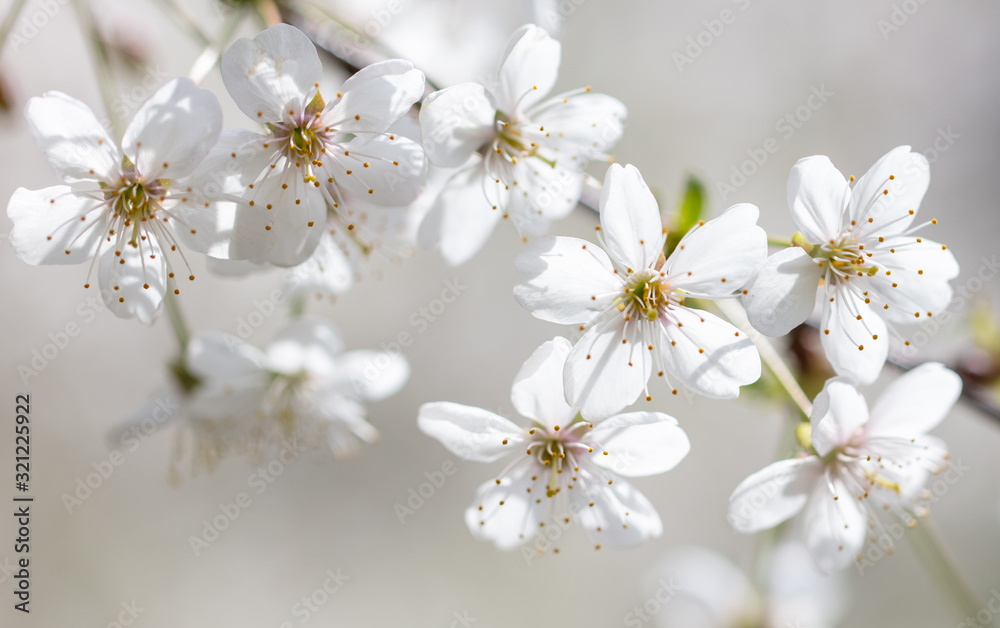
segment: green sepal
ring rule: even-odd
[[[814,246],[807,241],[801,232],[796,232],[792,237],[791,241],[793,246],[801,248],[808,254],[812,253]]]

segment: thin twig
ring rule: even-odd
[[[199,27],[195,18],[183,7],[179,5],[173,0],[157,0],[163,9],[174,21],[179,26],[185,30],[203,46],[209,46],[212,42],[211,38]]]
[[[164,299],[164,306],[167,312],[171,325],[180,348],[180,353],[183,355],[186,351],[190,338],[190,331],[179,305],[177,298],[171,290],[167,290]]]
[[[221,59],[222,51],[227,47],[236,31],[246,16],[246,10],[241,6],[233,10],[223,25],[216,43],[207,46],[193,64],[188,74],[189,78],[196,84],[200,84],[204,79],[217,65]]]
[[[778,352],[767,338],[754,329],[747,320],[745,312],[739,302],[734,299],[722,299],[714,302],[730,321],[748,336],[757,348],[763,363],[768,367],[789,396],[807,418],[812,414],[812,406],[808,397],[802,389],[795,377]]]
[[[319,47],[331,55],[350,72],[354,73],[371,64],[386,60],[400,57],[381,43],[356,30],[321,7],[312,3],[298,2],[284,2],[279,6],[284,20],[303,31]],[[425,79],[428,93],[442,89],[437,82],[425,75]]]
[[[74,0],[74,4],[84,35],[90,42],[100,91],[115,139],[120,142],[124,133],[124,121],[117,116],[114,105],[118,98],[113,72],[111,67],[110,54],[104,39],[98,28],[90,6],[87,0]]]
[[[937,584],[946,597],[959,618],[975,619],[984,607],[958,571],[953,559],[944,548],[935,530],[925,519],[908,531],[908,538],[925,570]]]

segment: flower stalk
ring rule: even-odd
[[[983,604],[971,590],[959,572],[953,559],[943,545],[937,532],[929,521],[925,520],[909,530],[910,543],[925,570],[946,598],[959,617],[974,619],[983,608]]]
[[[778,352],[766,337],[755,330],[747,321],[745,313],[741,305],[734,300],[717,300],[716,304],[726,317],[752,340],[757,349],[762,361],[769,369],[792,400],[808,420],[812,412],[812,404],[793,374]]]

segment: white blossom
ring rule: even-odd
[[[90,261],[86,289],[95,266],[104,304],[120,318],[134,317],[147,324],[154,320],[168,288],[180,292],[174,266],[179,260],[186,269],[178,271],[183,278],[194,280],[180,246],[219,256],[227,256],[228,234],[216,226],[216,216],[232,211],[233,205],[211,180],[219,161],[209,155],[221,131],[221,111],[215,96],[186,79],[175,79],[160,87],[140,108],[127,128],[120,149],[86,104],[56,91],[30,100],[25,111],[32,134],[64,184],[38,190],[16,189],[6,210],[14,226],[9,239],[17,255],[28,264],[74,264]]]
[[[408,379],[409,367],[402,355],[381,351],[360,350],[344,353],[343,341],[331,324],[319,319],[305,318],[290,323],[281,330],[263,351],[237,338],[222,333],[203,333],[192,339],[187,351],[186,367],[200,382],[186,407],[190,428],[195,431],[196,459],[212,463],[233,450],[254,452],[293,442],[312,448],[328,448],[336,458],[355,453],[363,442],[374,443],[379,433],[367,420],[366,402],[378,401],[396,393]]]
[[[901,376],[885,390],[870,411],[864,398],[845,377],[829,379],[814,403],[811,419],[811,455],[776,462],[745,479],[730,496],[729,521],[740,532],[754,532],[774,526],[800,513],[801,533],[818,568],[826,574],[845,567],[861,555],[869,530],[880,543],[891,543],[896,536],[887,533],[878,513],[883,510],[893,513],[910,526],[917,524],[915,518],[926,514],[924,487],[928,474],[944,469],[948,455],[943,441],[925,434],[944,418],[961,393],[961,377],[938,363],[926,363]]]
[[[518,371],[510,399],[519,413],[532,421],[531,427],[522,427],[488,410],[447,402],[428,403],[421,406],[418,421],[421,430],[444,444],[451,452],[469,461],[490,462],[507,457],[514,459],[506,469],[480,487],[464,518],[473,536],[492,541],[502,549],[514,549],[538,537],[543,541],[547,525],[563,528],[573,522],[579,523],[597,548],[631,546],[662,534],[661,518],[646,498],[619,476],[645,476],[666,472],[678,464],[690,449],[689,441],[673,417],[652,411],[617,415],[595,424],[579,418],[578,409],[566,404],[561,375],[572,344],[559,336],[539,347]],[[549,543],[543,542],[535,546],[542,551]]]
[[[756,224],[758,209],[745,203],[731,207],[720,216],[689,230],[668,259],[662,254],[666,236],[655,200],[635,167],[610,166],[602,190],[599,233],[603,248],[578,238],[548,237],[533,242],[515,261],[522,280],[515,288],[514,297],[537,318],[557,323],[578,325],[583,334],[568,359],[564,378],[568,403],[581,408],[584,418],[598,418],[618,412],[645,391],[649,401],[648,381],[654,372],[677,394],[670,381],[712,398],[737,398],[740,386],[755,382],[760,376],[760,358],[751,340],[729,323],[708,312],[685,305],[685,299],[726,299],[740,289],[766,254],[766,235]]]
[[[579,202],[587,160],[607,157],[607,151],[620,139],[626,112],[624,105],[612,97],[592,92],[589,87],[545,98],[556,82],[561,58],[561,44],[536,25],[526,25],[513,34],[501,61],[495,86],[466,82],[432,93],[422,104],[420,118],[424,147],[431,162],[438,166],[456,169],[421,228],[420,241],[425,249],[439,244],[446,262],[457,265],[471,258],[484,244],[499,219],[511,218],[522,236],[536,236],[547,232],[550,221],[567,216]]]
[[[329,211],[346,217],[353,198],[365,197],[382,206],[404,206],[415,198],[423,185],[424,157],[420,144],[389,131],[389,127],[405,115],[424,92],[424,75],[405,60],[390,60],[370,65],[347,80],[332,100],[326,101],[320,92],[321,64],[314,45],[302,32],[282,23],[250,39],[238,39],[222,58],[222,74],[228,91],[242,111],[252,120],[266,126],[263,133],[245,130],[226,131],[224,138],[241,172],[245,204],[237,214],[234,242],[238,258],[284,266],[295,266],[311,256],[324,232]]]
[[[748,285],[743,301],[751,324],[765,335],[781,336],[805,321],[814,308],[818,292],[822,306],[821,339],[824,350],[837,373],[863,385],[876,380],[888,355],[890,334],[900,336],[894,325],[917,322],[946,310],[953,294],[948,282],[959,274],[958,263],[945,245],[914,235],[924,226],[938,222],[934,219],[915,226],[911,225],[929,184],[929,164],[924,156],[903,145],[884,155],[853,187],[825,156],[805,157],[793,167],[788,184],[788,201],[795,224],[812,250],[794,246],[771,255]]]

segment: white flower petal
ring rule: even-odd
[[[233,336],[217,332],[204,332],[193,337],[189,343],[185,356],[185,363],[189,371],[200,379],[200,385],[189,399],[188,409],[192,416],[204,419],[228,419],[249,421],[263,400],[270,376],[263,368],[264,354],[255,347]]]
[[[518,184],[511,187],[509,201],[506,207],[507,213],[521,237],[535,238],[548,233],[552,221],[563,218],[570,214],[579,202],[585,174],[577,170],[560,167],[554,167],[538,159],[522,159],[515,167],[514,181]]]
[[[919,243],[911,236],[887,237],[871,261],[880,269],[869,281],[873,288],[889,307],[881,312],[887,320],[902,323],[914,323],[918,312],[921,317],[931,314],[943,313],[950,304],[953,293],[949,281],[959,275],[959,266],[952,253],[937,242],[921,238]],[[887,269],[892,275],[886,274]]]
[[[189,343],[185,357],[186,366],[194,375],[207,380],[234,380],[262,373],[265,356],[259,349],[233,336],[217,332],[204,332],[193,337]]]
[[[810,419],[812,444],[819,456],[825,456],[836,448],[846,445],[857,430],[869,420],[868,406],[863,396],[846,378],[831,378],[825,382],[823,389],[815,398]]]
[[[325,170],[334,179],[333,188],[347,192],[347,196],[361,199],[365,202],[387,207],[407,205],[416,199],[424,185],[426,168],[423,150],[419,144],[400,135],[391,140],[385,136],[359,135],[343,147],[351,155],[337,157],[344,169],[329,162]],[[340,202],[350,204],[350,198],[341,197]]]
[[[563,375],[566,359],[572,349],[571,343],[563,337],[556,337],[537,348],[519,370],[515,378],[511,394],[512,404],[521,415],[534,420],[544,426],[568,426],[576,418],[577,410],[566,403],[563,387]]]
[[[429,161],[437,166],[446,167],[460,167],[481,147],[490,141],[495,134],[494,126],[495,106],[491,103],[484,87],[476,83],[463,83],[433,93],[422,102],[419,117],[423,146]]]
[[[564,384],[567,402],[580,409],[582,416],[589,420],[597,420],[615,414],[634,401],[644,389],[651,370],[650,352],[644,347],[633,343],[623,343],[623,321],[617,312],[613,312],[614,322],[607,324],[599,321],[585,333],[575,346],[567,360],[564,375]]]
[[[743,572],[725,557],[711,550],[697,546],[685,546],[671,549],[656,574],[661,577],[660,583],[667,583],[677,590],[678,595],[670,598],[670,603],[664,606],[663,611],[666,622],[663,627],[688,628],[692,626],[703,628],[725,628],[739,625],[746,617],[748,609],[753,609],[758,602],[757,593]]]
[[[302,294],[315,291],[336,294],[345,293],[354,283],[353,268],[343,249],[327,231],[323,233],[316,249],[311,257],[303,263],[289,270],[284,279],[289,293]]]
[[[10,242],[19,258],[29,264],[76,264],[92,258],[102,238],[106,233],[105,212],[87,213],[99,205],[99,201],[74,194],[69,186],[54,186],[35,191],[19,188],[12,195],[7,208],[7,215],[14,224],[10,236]],[[79,220],[82,215],[87,220]]]
[[[815,307],[817,289],[823,274],[822,268],[800,247],[789,247],[769,256],[757,269],[755,275],[744,287],[746,293],[742,297],[748,320],[756,330],[768,336],[783,336],[799,325],[805,322]]]
[[[346,403],[345,398],[332,396],[314,410],[319,418],[326,421],[326,441],[335,459],[346,458],[355,454],[360,450],[362,441],[369,444],[377,441],[379,437],[379,431],[364,419],[364,407],[360,404]]]
[[[962,388],[962,380],[957,374],[939,363],[932,362],[920,365],[897,379],[884,390],[874,404],[866,431],[870,437],[891,436],[910,438],[934,428],[946,416],[960,396]]]
[[[623,288],[606,253],[596,245],[576,238],[552,236],[531,242],[514,260],[522,281],[514,287],[515,300],[537,318],[560,324],[588,324],[621,293]]]
[[[120,248],[108,242],[100,256],[98,271],[102,295],[105,305],[119,318],[136,318],[144,324],[152,324],[158,312],[166,291],[166,260],[155,237],[142,236],[134,247],[124,240],[120,244]]]
[[[484,195],[484,186],[494,183],[486,174],[481,160],[475,165],[461,169],[451,178],[423,220],[418,231],[418,243],[425,251],[439,244],[442,256],[448,264],[455,266],[466,262],[482,248],[502,215],[502,211],[493,207]]]
[[[41,97],[31,98],[24,110],[32,135],[56,172],[64,182],[69,183],[82,180],[110,182],[118,175],[120,158],[117,147],[106,129],[85,104],[60,92],[47,92]]]
[[[623,167],[618,164],[612,164],[606,174],[600,201],[600,219],[606,249],[612,260],[619,265],[636,270],[646,269],[653,265],[662,253],[663,227],[656,201],[637,169],[630,165]]]
[[[190,175],[217,142],[221,131],[222,119],[221,108],[213,92],[196,87],[188,78],[177,78],[163,85],[139,108],[125,132],[122,142],[123,151],[134,163],[138,173],[147,179],[176,179]]]
[[[873,486],[868,498],[870,508],[897,508],[900,504],[925,502],[921,495],[931,475],[950,468],[946,458],[948,447],[943,440],[930,435],[916,433],[913,429],[904,427],[902,437],[896,429],[887,433],[867,431],[865,444],[873,460],[860,463],[865,472],[878,477],[878,483]],[[892,460],[891,464],[882,464],[886,460]]]
[[[686,456],[690,449],[689,439],[673,417],[659,412],[633,412],[614,416],[602,421],[582,438],[587,442],[597,443],[603,450],[592,459],[595,464],[625,476],[644,476],[663,473],[672,469]]]
[[[254,207],[243,201],[237,205],[228,254],[228,258],[232,260],[244,260],[250,263],[259,264],[264,264],[268,262],[268,257],[274,246],[277,234],[272,235],[275,216],[273,212],[266,210],[266,205],[262,203],[255,203]],[[267,190],[278,186],[269,185],[266,181],[260,185],[262,190]],[[291,238],[293,234],[285,236]],[[293,245],[298,243],[293,241]]]
[[[625,480],[612,476],[608,478],[606,474],[592,475],[591,470],[582,466],[578,474],[580,478],[571,492],[571,502],[575,520],[595,544],[615,548],[624,548],[634,546],[651,539],[659,537],[662,533],[662,522],[656,510],[644,495]]]
[[[813,488],[820,479],[824,468],[823,462],[813,455],[806,458],[782,460],[772,464],[746,478],[734,491],[729,499],[728,520],[732,527],[741,532],[750,533],[771,528],[796,515],[805,505]]]
[[[912,222],[929,185],[929,163],[922,154],[911,151],[909,146],[899,146],[883,156],[858,180],[853,189],[849,209],[849,218],[858,224],[855,230],[856,236],[860,238],[868,235],[888,237],[905,231]]]
[[[280,121],[287,117],[301,116],[302,110],[312,99],[319,87],[318,82],[322,74],[322,66],[314,45],[305,34],[290,25],[278,24],[262,32],[252,39],[242,38],[233,43],[223,56],[220,65],[226,89],[242,112],[255,121],[263,123]]]
[[[394,123],[408,113],[412,105],[418,101],[424,93],[425,85],[424,75],[406,60],[391,59],[366,66],[346,81],[341,88],[342,97],[324,116],[324,120],[341,132],[354,133],[384,133]]]
[[[680,306],[672,309],[673,322],[663,324],[658,347],[654,347],[661,359],[668,376],[693,391],[711,398],[734,399],[738,397],[740,387],[751,384],[760,377],[761,369],[760,357],[751,339],[731,324],[708,312]]]
[[[813,628],[833,628],[839,624],[852,606],[845,579],[828,577],[818,571],[805,545],[798,539],[787,537],[778,543],[774,550],[767,584],[769,596],[769,618],[774,626],[799,626]]]
[[[238,216],[259,231],[259,222],[264,222],[269,216],[272,220],[270,230],[264,229],[263,246],[269,262],[280,267],[293,267],[307,260],[313,253],[326,227],[327,221],[327,203],[321,190],[293,175],[285,178],[288,183],[288,189],[281,188],[282,180],[275,177],[269,177],[260,183],[256,190],[258,193],[253,207],[238,209]],[[272,205],[273,209],[262,213],[259,206],[266,203]],[[255,241],[251,238],[241,243],[241,250],[247,245]],[[235,236],[240,237],[244,231],[237,229]]]
[[[551,138],[558,138],[559,152],[552,155],[560,166],[570,168],[580,168],[584,165],[581,161],[605,156],[621,138],[627,113],[625,105],[613,97],[592,92],[569,95],[559,95],[538,105],[527,113],[533,132],[543,126]]]
[[[505,550],[513,549],[532,539],[540,530],[539,524],[543,522],[545,510],[548,505],[547,500],[536,501],[537,497],[527,491],[537,482],[532,480],[529,472],[522,472],[513,477],[509,476],[502,479],[499,485],[492,479],[479,487],[475,497],[465,512],[465,521],[474,537],[491,541],[499,548]]]
[[[295,320],[280,329],[266,348],[268,370],[291,376],[304,372],[315,374],[330,375],[337,371],[340,355],[344,349],[344,343],[336,329],[328,322],[318,318],[307,317]]]
[[[364,401],[379,401],[395,394],[406,384],[410,374],[410,367],[405,357],[397,352],[370,350],[358,350],[342,355],[337,361],[337,377],[349,382],[352,393]]]
[[[820,337],[825,353],[838,375],[848,377],[860,385],[873,382],[881,371],[888,354],[887,328],[883,319],[849,288],[837,287],[828,290],[824,307]]]
[[[499,68],[498,81],[495,96],[497,108],[510,116],[526,110],[545,96],[553,87],[557,79],[561,56],[561,45],[540,27],[533,25],[525,25],[513,34],[509,40]]]
[[[844,568],[852,562],[863,547],[867,529],[866,523],[856,501],[839,479],[835,478],[831,481],[836,494],[831,492],[828,482],[822,481],[817,484],[807,504],[803,510],[802,525],[804,532],[806,544],[818,569],[823,573],[828,574]]]
[[[841,230],[847,205],[851,196],[851,189],[844,177],[833,165],[827,156],[813,156],[800,159],[792,168],[787,187],[787,198],[793,219],[799,230],[811,244],[824,243],[833,238],[837,237]]]
[[[480,462],[492,462],[512,452],[517,452],[524,457],[524,452],[518,445],[526,440],[524,430],[505,418],[483,409],[449,402],[424,403],[419,410],[418,426],[424,433],[440,441],[448,450],[464,459]]]
[[[682,239],[665,264],[668,283],[694,296],[704,298],[719,298],[727,296],[739,289],[752,277],[755,270],[767,257],[767,234],[756,223],[759,213],[756,206],[749,204],[738,204],[727,209],[723,214],[688,232]]]
[[[255,275],[269,271],[273,267],[265,264],[259,264],[242,260],[217,259],[210,257],[206,259],[206,268],[213,274],[220,277],[235,278],[240,278]]]

